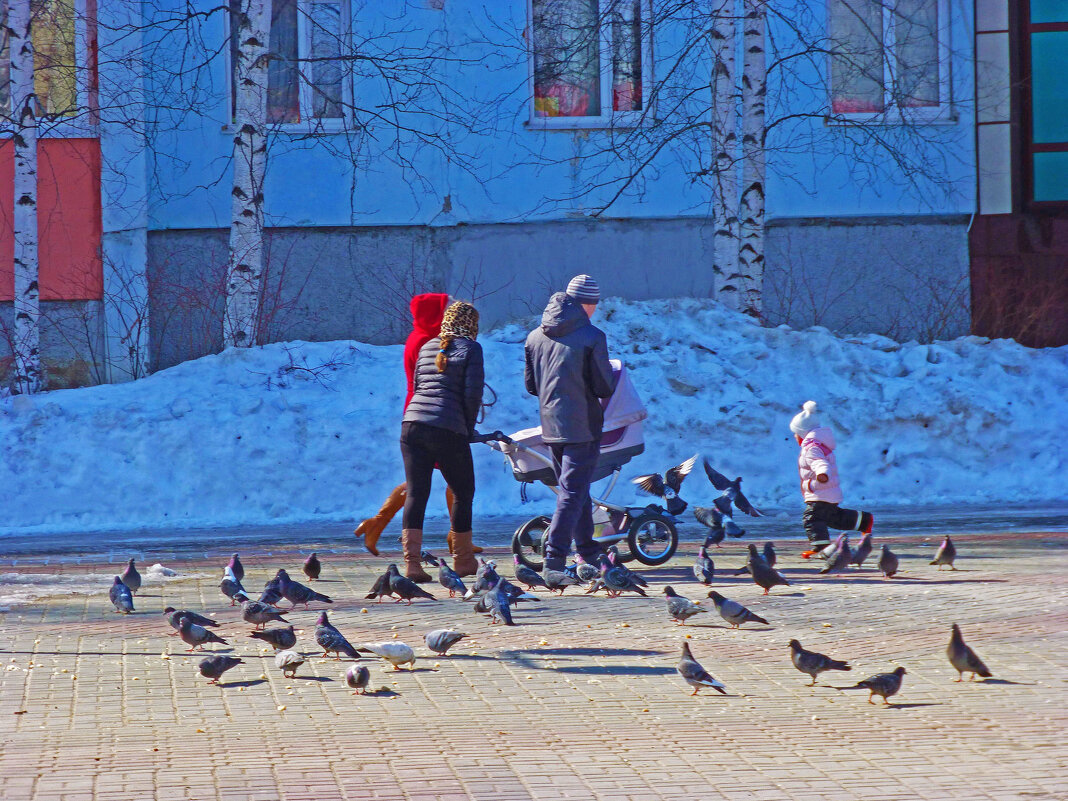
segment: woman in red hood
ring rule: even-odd
[[[450,301],[447,293],[426,293],[414,296],[409,304],[413,320],[413,327],[406,340],[404,354],[404,367],[407,379],[407,390],[404,406],[405,411],[414,393],[414,371],[420,349],[425,343],[439,335],[444,312]],[[364,537],[366,549],[374,555],[379,555],[376,545],[383,530],[403,506],[406,498],[406,485],[402,483],[393,489],[378,513],[373,517],[363,521],[354,531],[356,537]],[[452,509],[452,491],[446,489],[447,505]],[[483,549],[474,546],[474,553],[481,553]],[[449,552],[453,552],[450,530]]]

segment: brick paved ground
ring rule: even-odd
[[[588,598],[576,593],[522,607],[515,628],[492,626],[457,599],[410,606],[359,601],[386,561],[349,553],[329,555],[320,589],[336,598],[331,618],[354,642],[397,637],[425,653],[420,636],[432,627],[452,626],[472,633],[451,659],[421,658],[412,672],[393,673],[372,662],[373,697],[352,696],[340,679],[348,664],[312,657],[295,680],[284,679],[216,589],[224,559],[171,562],[186,577],[147,585],[137,599],[138,613],[124,618],[109,611],[106,581],[96,595],[55,598],[0,615],[0,798],[20,799],[427,799],[861,799],[1062,799],[1068,797],[1064,694],[1068,686],[1068,584],[1065,579],[1067,535],[961,537],[959,571],[940,573],[926,564],[933,550],[914,541],[896,543],[906,574],[886,583],[872,570],[824,579],[797,557],[798,544],[783,546],[782,567],[795,586],[776,588],[767,599],[745,576],[715,582],[720,590],[768,618],[772,625],[731,632],[715,614],[696,618],[700,625],[677,627],[667,619],[662,597]],[[230,672],[225,687],[207,686],[158,612],[167,604],[212,612],[246,664]],[[845,684],[901,664],[909,670],[896,706],[886,709],[865,704],[867,693],[805,686],[808,678],[792,669],[786,644],[794,636],[807,646],[853,662],[853,673],[825,674],[823,684]],[[957,684],[943,652],[954,620],[995,673],[995,681]],[[692,699],[674,670],[680,643],[687,634],[696,657],[730,689],[727,698],[711,692]],[[689,576],[692,545],[665,568],[647,570],[653,597],[669,582],[693,600],[706,594]],[[271,555],[246,555],[247,586],[258,589],[277,567],[299,568],[299,553],[275,550]],[[20,559],[17,572],[115,573],[118,564],[43,565]],[[304,649],[313,653],[314,610],[292,614]],[[720,572],[743,563],[743,546],[734,543],[713,555]]]

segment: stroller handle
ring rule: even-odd
[[[488,433],[476,433],[468,439],[472,443],[492,443],[497,442],[507,444],[514,444],[512,439],[499,430]]]

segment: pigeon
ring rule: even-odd
[[[377,599],[376,602],[381,603],[382,598],[387,596],[392,597],[393,594],[390,588],[390,582],[391,574],[387,571],[379,576],[369,593],[364,597],[368,599]]]
[[[439,559],[438,564],[439,568],[438,581],[449,593],[450,598],[455,597],[456,593],[460,593],[461,597],[468,591],[461,578],[453,569],[449,567],[445,559]]]
[[[763,513],[751,504],[741,490],[742,477],[738,477],[733,481],[731,481],[711,467],[706,459],[702,461],[706,475],[714,488],[721,491],[722,495],[713,500],[715,507],[725,516],[730,516],[732,505],[744,513],[754,517],[763,516]]]
[[[109,593],[110,601],[114,606],[116,612],[123,614],[128,614],[134,611],[132,594],[129,589],[123,582],[120,576],[115,576],[113,585],[111,587]]]
[[[416,656],[413,649],[406,644],[396,641],[385,641],[377,643],[366,643],[361,646],[361,650],[367,650],[391,663],[394,670],[400,670],[400,665],[408,664],[410,668],[414,667]]]
[[[180,617],[179,622],[179,636],[190,648],[190,652],[202,647],[207,643],[219,643],[227,646],[228,642],[205,627],[194,624],[188,617]]]
[[[634,582],[644,587],[648,587],[648,581],[638,573],[627,568],[623,562],[618,549],[614,544],[606,550],[606,555],[613,567],[617,567],[624,571]]]
[[[792,639],[789,643],[793,665],[801,672],[808,674],[812,679],[811,686],[815,686],[818,675],[822,672],[829,670],[849,671],[852,669],[846,661],[835,660],[823,654],[805,650],[797,639]]]
[[[474,583],[472,589],[464,597],[473,597],[472,593],[476,594],[485,592],[493,588],[499,582],[499,577],[495,570],[495,563],[489,562],[482,557],[479,557],[479,566],[476,572]]]
[[[601,580],[610,597],[617,597],[627,591],[636,592],[644,597],[648,597],[642,585],[635,580],[634,575],[621,565],[613,565],[609,558],[603,558]]]
[[[207,678],[211,679],[210,684],[219,684],[219,678],[227,671],[240,664],[243,664],[243,660],[239,658],[226,655],[215,655],[204,658],[198,663],[198,669],[201,675]]]
[[[315,601],[326,603],[333,603],[332,599],[325,595],[321,594],[302,584],[291,579],[285,569],[280,569],[276,576],[279,582],[279,586],[284,598],[292,604],[292,608],[299,604],[304,605],[306,610],[310,602]]]
[[[840,547],[832,554],[828,556],[826,563],[819,571],[820,574],[838,573],[845,570],[851,562],[852,553],[847,536],[841,542]]]
[[[818,557],[826,561],[830,561],[834,559],[845,543],[847,545],[848,532],[843,532],[832,542],[817,552]]]
[[[881,552],[878,564],[878,568],[883,574],[885,578],[892,578],[898,572],[899,566],[899,558],[885,545],[881,545]]]
[[[283,676],[287,678],[294,678],[297,670],[305,663],[305,657],[292,650],[284,650],[279,652],[275,656],[275,666],[282,670]]]
[[[889,706],[888,698],[898,693],[902,685],[903,677],[907,672],[904,667],[898,667],[893,672],[877,674],[862,681],[851,687],[841,688],[846,690],[859,689],[869,689],[869,703],[875,703],[872,699],[875,695],[883,696],[885,705]]]
[[[722,694],[727,695],[726,690],[723,684],[711,676],[694,658],[690,650],[688,642],[683,641],[681,658],[677,666],[677,670],[682,677],[690,686],[694,687],[694,692],[690,695],[697,695],[701,687],[712,687]]]
[[[258,627],[263,628],[268,622],[274,622],[289,623],[283,618],[281,613],[268,605],[258,601],[248,601],[242,604],[242,616],[245,621],[253,624]]]
[[[858,568],[862,568],[864,562],[871,553],[873,548],[872,541],[872,537],[871,532],[863,535],[861,541],[853,551],[850,559],[850,563],[857,566]]]
[[[175,631],[175,637],[179,627],[179,622],[182,617],[188,617],[193,623],[203,627],[218,627],[219,623],[209,618],[189,610],[177,610],[169,605],[162,613],[168,616],[168,623]]]
[[[366,689],[369,683],[370,677],[370,671],[366,666],[360,665],[352,665],[347,671],[345,675],[345,679],[347,686],[353,689],[355,694],[366,694]]]
[[[468,635],[451,629],[437,629],[424,634],[424,641],[428,649],[442,656],[447,656],[447,653],[450,648]]]
[[[773,543],[769,541],[764,544],[762,555],[765,561],[770,567],[774,568],[777,560],[777,555]]]
[[[545,581],[539,573],[521,563],[518,555],[513,556],[515,566],[514,571],[516,580],[525,585],[529,591],[538,586],[546,587]]]
[[[758,552],[755,544],[750,544],[747,566],[755,583],[764,589],[764,595],[769,594],[769,590],[776,585],[790,586],[788,581],[779,573],[769,566]]]
[[[706,546],[702,546],[699,551],[698,555],[693,566],[693,573],[697,581],[703,584],[708,585],[712,583],[715,569],[713,560],[708,557]]]
[[[723,524],[723,516],[716,508],[700,507],[694,507],[694,518],[711,530],[706,537],[704,542],[705,548],[713,544],[717,547],[721,547],[720,543],[724,540],[726,534]]]
[[[964,641],[959,627],[955,622],[952,626],[951,640],[947,648],[947,655],[951,664],[958,672],[959,676],[957,682],[962,681],[964,671],[971,674],[970,680],[974,680],[976,675],[987,679],[993,675],[984,663]]]
[[[281,587],[281,581],[277,575],[266,583],[258,600],[261,603],[272,606],[276,606],[284,597]]]
[[[439,558],[427,550],[421,550],[420,557],[423,564],[433,566],[437,566],[439,563]]]
[[[494,588],[482,594],[475,603],[475,611],[480,613],[487,614],[491,617],[490,623],[493,624],[502,621],[509,626],[515,625],[511,613],[511,605],[514,601],[514,596],[509,591],[505,583],[501,580]]]
[[[746,533],[746,531],[736,524],[732,518],[728,517],[724,517],[724,528],[726,535],[732,538],[742,538]]]
[[[940,571],[942,566],[947,565],[953,570],[956,570],[954,563],[956,556],[956,548],[948,535],[946,535],[930,565],[937,565]]]
[[[309,580],[317,580],[321,573],[322,566],[316,552],[312,552],[303,564],[302,569]]]
[[[239,558],[238,553],[233,553],[227,566],[230,570],[235,581],[242,582],[245,574],[244,568]]]
[[[122,582],[127,586],[132,594],[136,594],[139,590],[142,584],[142,578],[135,566],[135,562],[134,558],[130,558],[125,570],[121,575]]]
[[[682,482],[692,470],[699,456],[695,454],[693,457],[669,469],[664,477],[657,473],[642,475],[632,480],[643,492],[662,498],[666,501],[668,513],[673,516],[679,516],[687,507],[687,503],[678,497]]]
[[[388,567],[389,579],[389,586],[391,593],[398,596],[394,603],[404,600],[410,605],[415,598],[423,598],[435,600],[434,596],[420,587],[412,580],[400,574],[396,565],[392,564]]]
[[[563,571],[559,571],[544,567],[541,574],[545,586],[551,591],[559,591],[562,596],[568,587],[579,584],[579,580]]]
[[[573,574],[581,584],[585,584],[598,578],[600,574],[599,567],[586,561],[578,554],[575,559]]]
[[[694,615],[708,611],[700,606],[699,604],[677,594],[672,586],[666,586],[663,591],[667,598],[668,611],[671,617],[680,625],[684,625],[686,620]]]
[[[324,649],[324,658],[331,652],[335,653],[336,659],[340,659],[341,654],[354,659],[361,659],[356,650],[336,628],[329,622],[327,613],[324,609],[318,618],[315,636],[317,644]]]
[[[262,631],[254,631],[249,635],[253,638],[261,640],[267,643],[276,651],[291,649],[296,645],[297,638],[292,624],[285,628],[280,628],[266,629]]]
[[[726,598],[715,590],[709,592],[708,597],[712,599],[715,606],[721,617],[730,624],[732,628],[737,628],[747,622],[753,622],[768,625],[768,621],[752,612],[741,604]]]
[[[233,573],[232,568],[228,565],[225,569],[223,578],[220,584],[220,590],[226,597],[230,599],[232,607],[239,602],[238,595],[243,595],[247,598],[247,593]]]

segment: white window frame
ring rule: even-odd
[[[957,118],[952,101],[951,37],[950,0],[937,0],[938,27],[937,34],[939,104],[934,106],[901,108],[896,104],[893,89],[894,33],[896,0],[880,0],[882,7],[883,86],[883,98],[884,110],[880,112],[834,112],[833,105],[832,65],[834,55],[829,53],[826,60],[827,76],[827,110],[825,119],[830,124],[893,124],[916,123],[956,123]],[[825,5],[827,30],[830,28],[831,5],[837,0],[829,0]]]
[[[541,130],[614,129],[637,127],[644,116],[648,114],[653,80],[653,35],[650,27],[652,18],[652,0],[640,0],[643,17],[641,28],[643,39],[641,43],[642,67],[642,110],[613,112],[611,32],[608,26],[599,24],[598,34],[600,55],[599,62],[600,94],[602,114],[597,116],[571,117],[548,117],[536,115],[534,91],[534,35],[533,0],[527,0],[527,15],[529,36],[528,49],[528,104],[527,127]],[[613,0],[598,0],[598,19],[603,19],[606,8]]]

